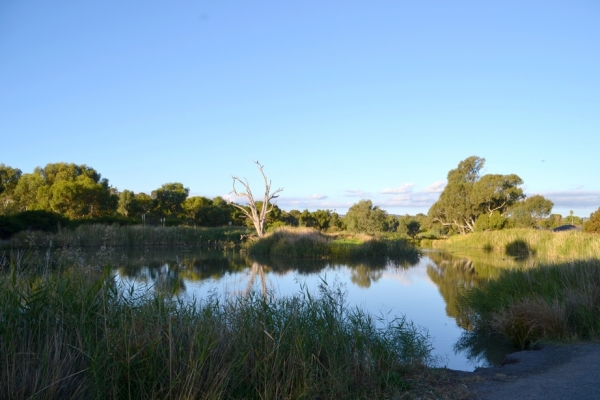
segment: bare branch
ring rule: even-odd
[[[251,220],[260,238],[264,235],[264,227],[266,220],[266,215],[273,210],[273,205],[271,201],[279,197],[278,195],[284,188],[280,188],[271,193],[271,181],[268,180],[259,161],[254,161],[260,171],[264,181],[265,189],[262,205],[260,212],[257,208],[256,202],[247,179],[245,177],[243,180],[236,176],[232,176],[233,184],[233,189],[231,193],[238,197],[246,198],[249,204],[247,207],[242,206],[229,201],[229,203],[242,211],[246,217]],[[244,187],[244,191],[239,192],[236,188],[236,182]]]

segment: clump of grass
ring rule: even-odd
[[[52,233],[37,231],[22,231],[13,236],[6,246],[11,247],[47,247],[52,242],[55,247],[74,247],[78,248],[103,246],[110,247],[157,246],[195,246],[219,249],[238,246],[242,235],[248,232],[247,228],[239,227],[219,227],[215,228],[179,226],[175,227],[155,227],[138,225],[120,226],[116,224],[110,225],[97,224],[89,225],[85,224],[73,229],[62,229],[56,233]]]
[[[444,240],[435,241],[431,244],[436,248],[450,250],[483,249],[488,252],[495,252],[515,257],[535,254],[545,260],[563,260],[586,259],[597,257],[600,252],[600,236],[594,234],[576,231],[556,232],[534,229],[507,229],[496,231],[476,232],[465,235],[457,235]]]
[[[526,270],[503,270],[497,279],[489,281],[480,287],[467,290],[459,299],[463,316],[468,319],[476,331],[498,333],[510,339],[514,344],[524,348],[541,340],[568,340],[598,338],[600,334],[600,259],[567,263],[542,265]]]
[[[157,294],[133,299],[133,290],[124,292],[116,286],[109,271],[93,273],[78,270],[43,275],[4,276],[0,285],[0,398],[22,399],[133,398],[164,399],[200,398],[270,398],[274,399],[333,398],[386,398],[409,389],[406,376],[430,361],[430,341],[425,333],[403,318],[390,321],[384,329],[377,328],[374,318],[357,308],[348,308],[342,288],[331,288],[324,282],[316,295],[305,291],[296,296],[277,299],[256,294],[224,300],[215,295],[191,305]]]
[[[335,261],[345,261],[363,259],[390,259],[409,258],[418,260],[419,253],[414,245],[405,239],[388,240],[384,238],[362,237],[351,237],[335,238],[324,234],[316,230],[308,228],[295,229],[283,228],[269,233],[263,237],[249,242],[246,247],[249,255],[279,257],[299,259],[325,259]]]

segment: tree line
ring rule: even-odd
[[[178,182],[164,184],[149,194],[127,190],[118,191],[92,167],[70,163],[51,163],[43,167],[38,167],[31,173],[22,173],[20,169],[0,164],[0,216],[4,216],[4,226],[9,216],[15,217],[26,229],[36,218],[48,218],[48,212],[65,220],[84,222],[118,222],[122,224],[177,225],[212,227],[232,225],[253,227],[244,210],[251,211],[245,205],[233,204],[220,197],[189,196],[189,188]],[[480,174],[486,159],[473,156],[461,161],[456,169],[448,171],[448,183],[437,201],[426,214],[398,216],[391,215],[366,199],[354,204],[343,217],[332,210],[302,211],[297,210],[285,211],[275,205],[266,216],[267,227],[290,226],[309,227],[324,231],[346,230],[365,233],[394,232],[413,238],[425,229],[434,236],[513,227],[553,227],[565,220],[559,215],[550,214],[554,203],[540,195],[526,197],[521,187],[523,181],[518,175]],[[261,210],[263,205],[261,201],[255,201],[256,209]],[[578,217],[571,217],[571,222],[582,222]]]

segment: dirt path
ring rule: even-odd
[[[474,399],[502,400],[507,399],[543,399],[547,400],[562,399],[600,399],[600,343],[589,343],[569,345],[545,345],[540,350],[515,353],[508,356],[506,364],[499,367],[480,369],[469,375],[473,378],[465,386]]]

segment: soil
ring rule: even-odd
[[[498,400],[511,399],[543,399],[547,400],[562,399],[600,399],[600,343],[595,343],[556,345],[544,345],[535,350],[513,353],[507,356],[501,366],[488,368],[480,368],[473,372],[448,371],[455,379],[456,384],[460,385],[464,398]]]

